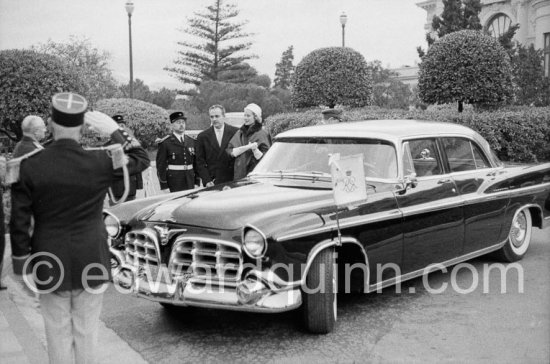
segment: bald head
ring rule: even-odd
[[[42,140],[45,136],[46,128],[44,120],[40,117],[35,115],[30,115],[25,117],[22,122],[21,127],[23,134],[34,139],[38,141]]]

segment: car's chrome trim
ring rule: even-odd
[[[401,213],[397,208],[392,210],[370,214],[366,218],[358,220],[348,221],[340,221],[340,230],[347,228],[358,226],[365,224],[373,223],[381,221],[388,219],[401,218]],[[334,222],[321,227],[295,233],[279,236],[274,239],[279,242],[291,240],[299,238],[306,236],[318,234],[332,231],[337,229],[338,224]]]
[[[241,231],[241,235],[242,249],[250,258],[257,259],[262,258],[265,254],[267,250],[267,245],[268,243],[266,234],[261,230],[254,225],[250,224],[246,224],[242,229]],[[250,229],[254,230],[260,234],[264,240],[264,246],[263,250],[259,256],[254,256],[250,253],[246,247],[245,242],[245,232],[248,230],[246,229]]]
[[[109,237],[109,238],[114,239],[116,239],[120,237],[122,230],[122,225],[120,220],[116,215],[109,211],[104,209],[102,212],[103,212],[103,214],[109,215],[113,218],[114,218],[118,225],[118,230],[117,234],[113,237]],[[103,218],[103,221],[105,221],[105,218]]]
[[[305,284],[307,275],[315,257],[323,250],[329,247],[340,246],[340,240],[342,244],[353,244],[357,245],[360,249],[364,258],[364,262],[366,266],[367,276],[366,282],[370,282],[370,267],[367,254],[363,245],[356,239],[352,237],[343,236],[341,239],[326,239],[315,245],[309,254],[307,260],[306,266],[303,272],[301,280],[293,282],[289,282],[288,286],[294,286],[299,285],[301,286]]]
[[[157,260],[158,264],[162,264],[161,263],[160,244],[158,239],[157,232],[151,228],[147,227],[146,228],[138,230],[133,230],[128,232],[125,237],[124,243],[126,247],[126,251],[129,249],[127,245],[128,242],[127,239],[130,239],[130,236],[138,234],[143,234],[143,235],[148,237],[153,243],[155,250]]]
[[[172,246],[168,262],[168,271],[172,274],[192,274],[192,279],[204,280],[206,282],[215,282],[220,280],[228,283],[239,280],[242,273],[243,266],[242,249],[241,245],[237,243],[229,241],[213,238],[195,235],[182,235],[177,237]],[[191,255],[191,262],[188,266],[186,272],[175,269],[176,266],[184,266],[185,263],[176,261],[176,255],[184,244],[189,242],[192,244],[192,248],[183,253]],[[226,278],[224,270],[220,275],[218,269],[223,268],[222,259],[233,259],[238,260],[237,267],[231,269],[235,271],[235,278]],[[212,254],[207,251],[199,249],[195,243],[204,243],[216,245],[216,252]],[[212,268],[216,275],[215,277],[210,277],[206,275],[201,275],[200,268]],[[206,263],[206,262],[201,263],[199,257],[204,257],[209,255],[215,262]],[[228,246],[237,252],[222,252],[219,246]]]
[[[507,243],[508,237],[503,242],[458,257],[439,263],[433,263],[421,269],[411,272],[370,285],[367,293],[375,292],[387,287],[412,279],[422,276],[426,274],[440,270],[440,268],[445,267],[445,268],[486,254],[499,249]]]
[[[454,200],[452,202],[444,203],[434,203],[427,206],[421,207],[408,207],[400,208],[404,218],[405,217],[420,214],[427,212],[439,211],[442,210],[464,206],[464,201],[457,196],[455,197],[450,197]]]

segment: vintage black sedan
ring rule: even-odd
[[[489,253],[507,262],[517,261],[525,255],[530,243],[532,227],[544,228],[550,224],[550,164],[506,166],[497,158],[484,139],[469,128],[455,124],[407,120],[378,120],[308,127],[287,131],[276,136],[273,146],[247,178],[215,187],[170,194],[120,205],[106,212],[105,221],[112,238],[114,284],[140,297],[159,302],[164,306],[192,306],[256,312],[278,312],[301,308],[307,330],[316,333],[327,333],[333,330],[337,317],[337,292],[363,291],[372,292],[428,273],[436,268],[446,267]],[[353,206],[337,207],[334,200],[328,158],[336,153],[343,155],[362,155],[367,199]]]

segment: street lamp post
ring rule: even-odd
[[[342,47],[345,47],[345,26],[347,22],[347,16],[344,11],[342,13],[340,16],[340,22],[342,26]]]
[[[132,1],[128,1],[125,5],[126,10],[128,15],[129,37],[129,55],[130,77],[130,98],[133,98],[133,70],[132,49],[132,43],[131,22],[131,17],[134,9],[134,5]]]

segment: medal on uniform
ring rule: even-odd
[[[176,153],[172,153],[172,159],[175,160],[176,159],[175,154]]]

